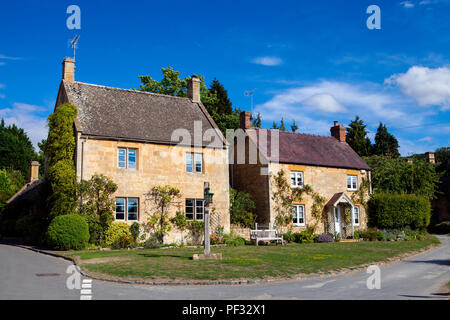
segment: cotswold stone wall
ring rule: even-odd
[[[139,198],[139,222],[146,222],[151,213],[155,209],[153,204],[146,200],[145,194],[149,192],[152,187],[158,185],[170,185],[179,189],[182,196],[176,200],[175,205],[171,208],[169,216],[173,217],[177,210],[185,211],[185,199],[203,199],[203,184],[208,181],[214,194],[214,202],[215,214],[212,218],[213,229],[220,225],[224,227],[225,232],[230,232],[229,201],[229,173],[226,149],[196,148],[117,141],[88,139],[85,143],[83,149],[81,146],[83,139],[77,138],[77,175],[79,180],[83,171],[83,179],[88,180],[94,173],[101,173],[111,178],[119,187],[114,197]],[[137,149],[137,169],[124,169],[118,168],[118,148],[126,148]],[[203,173],[187,173],[185,158],[187,152],[203,153]],[[180,232],[174,230],[165,239],[166,243],[180,242],[183,237]],[[189,232],[184,231],[184,239]]]
[[[248,241],[250,241],[250,228],[246,228],[238,225],[233,225],[233,223],[230,227],[231,231],[232,232]]]
[[[344,192],[350,199],[354,191],[347,191],[347,175],[353,175],[357,176],[359,188],[363,177],[367,179],[367,172],[363,173],[359,170],[354,170],[314,166],[294,165],[290,164],[270,163],[269,172],[275,176],[281,168],[286,174],[287,179],[290,179],[290,175],[291,171],[298,171],[303,172],[304,180],[304,184],[310,185],[313,189],[313,191],[318,193],[326,199],[325,203],[329,201],[334,194]],[[302,201],[296,204],[305,204],[306,226],[313,224],[315,222],[311,214],[311,208],[313,201],[310,196],[305,195]],[[360,207],[360,226],[355,226],[355,230],[359,229],[363,229],[367,227],[367,215],[363,206],[355,202],[355,204]],[[271,211],[270,222],[272,226],[275,221],[275,212],[272,197],[274,190],[273,182],[271,181],[270,193],[271,203]],[[315,232],[319,233],[324,231],[324,226],[320,224]],[[294,227],[293,231],[299,231],[303,230],[307,227]],[[329,215],[333,213],[331,207],[328,211]]]

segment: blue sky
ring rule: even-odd
[[[250,99],[243,94],[247,90],[256,89],[254,96],[255,112],[261,112],[265,128],[282,117],[289,126],[294,118],[301,132],[327,135],[334,120],[346,125],[358,115],[366,122],[372,138],[381,120],[399,140],[401,154],[430,151],[450,143],[450,0],[370,1],[361,0],[333,1],[90,1],[3,1],[0,6],[0,116],[26,129],[34,144],[47,136],[46,118],[53,110],[61,75],[63,57],[74,55],[67,42],[77,34],[81,35],[77,57],[76,81],[126,88],[139,87],[139,74],[161,79],[161,67],[171,66],[185,76],[195,73],[205,75],[208,85],[215,77],[225,86],[234,105],[246,110],[250,110]],[[67,7],[73,3],[81,7],[81,30],[70,30],[66,27]],[[368,30],[366,8],[374,3],[381,8],[381,30]]]

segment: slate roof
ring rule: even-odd
[[[268,160],[273,161],[278,161],[281,163],[285,163],[320,166],[363,170],[371,170],[369,166],[346,142],[339,142],[336,138],[331,137],[289,132],[279,132],[279,159],[271,155],[272,136],[273,130],[252,128],[246,131],[249,135],[253,142],[258,143],[261,134],[267,134],[267,150]],[[258,145],[259,150],[264,150],[265,148]]]
[[[10,206],[12,204],[17,201],[35,201],[39,196],[40,189],[44,181],[45,180],[41,179],[40,180],[36,180],[25,185],[14,195],[6,202],[6,206]]]
[[[207,129],[218,128],[201,103],[197,103],[187,98],[169,96],[133,90],[115,88],[78,82],[71,82],[63,80],[62,85],[66,93],[68,102],[78,107],[78,119],[77,128],[83,135],[137,141],[142,141],[167,144],[177,144],[180,139],[172,141],[172,133],[177,129],[185,129],[190,133],[192,142],[194,141],[194,122],[201,123],[202,131],[198,130],[203,135]],[[214,142],[203,141],[203,145],[220,148],[225,146],[226,141],[221,134],[214,134]],[[196,147],[202,144],[196,142]]]

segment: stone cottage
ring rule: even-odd
[[[355,229],[367,227],[367,216],[363,205],[359,203],[360,197],[354,196],[364,181],[365,188],[363,193],[367,196],[370,191],[370,179],[371,169],[346,142],[346,131],[345,126],[334,123],[330,137],[255,128],[251,127],[251,113],[244,111],[241,115],[241,128],[244,133],[244,140],[236,138],[234,146],[234,157],[232,167],[232,186],[238,190],[249,192],[256,203],[257,223],[274,226],[277,214],[273,197],[275,190],[273,177],[283,170],[291,188],[301,188],[305,185],[311,186],[314,192],[325,198],[324,214],[328,215],[327,223],[319,223],[316,232],[325,232],[339,233],[344,237],[351,237]],[[313,202],[312,196],[304,196],[300,203],[293,203],[292,210],[292,224],[294,231],[302,230],[316,222],[311,213]],[[245,139],[245,157],[239,159],[239,142],[242,146]]]
[[[212,230],[218,226],[223,226],[226,233],[230,231],[228,146],[221,132],[200,101],[200,80],[194,77],[190,80],[187,98],[177,97],[132,90],[114,88],[75,81],[75,61],[67,57],[63,63],[63,78],[59,88],[56,106],[68,103],[78,107],[78,116],[75,121],[76,141],[76,172],[78,180],[88,180],[97,172],[109,177],[119,186],[115,195],[115,220],[128,223],[139,222],[146,222],[155,206],[145,197],[152,187],[169,185],[178,188],[181,193],[181,198],[177,199],[169,215],[174,216],[177,210],[184,212],[188,220],[204,220],[204,182],[209,182],[211,189],[215,194],[211,219]],[[169,243],[181,241],[179,232],[173,231],[164,240]]]

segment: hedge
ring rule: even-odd
[[[376,194],[368,201],[369,226],[376,227],[382,229],[400,229],[408,226],[412,229],[422,229],[427,227],[430,221],[431,211],[429,200],[423,197],[409,194]]]
[[[87,246],[89,238],[89,230],[87,222],[80,215],[72,214],[55,217],[51,222],[46,233],[47,242],[52,248],[60,250],[79,250],[83,249]]]

